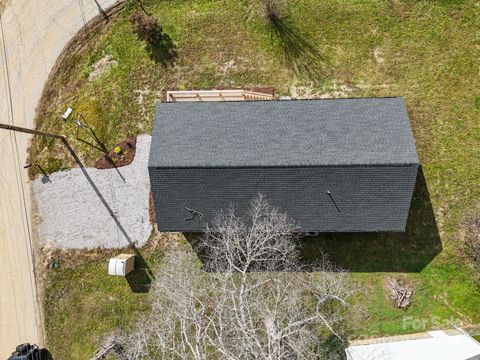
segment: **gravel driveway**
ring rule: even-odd
[[[117,169],[110,169],[100,170],[92,168],[78,168],[49,174],[50,182],[44,182],[41,177],[34,181],[33,190],[41,222],[38,228],[40,242],[58,248],[118,248],[128,246],[134,243],[139,246],[145,244],[149,237],[152,229],[149,219],[148,209],[150,186],[147,167],[151,136],[143,135],[137,138],[136,156],[131,164]]]

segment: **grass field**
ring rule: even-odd
[[[64,58],[43,97],[36,123],[38,129],[66,134],[86,164],[92,164],[100,154],[97,150],[74,139],[74,125],[63,123],[58,116],[69,106],[81,112],[103,142],[110,148],[129,134],[147,133],[151,131],[154,103],[166,88],[184,89],[216,87],[273,86],[278,94],[299,97],[350,97],[405,96],[422,166],[406,235],[381,235],[343,234],[305,240],[304,254],[307,259],[316,255],[319,248],[329,253],[331,259],[352,271],[352,278],[364,290],[358,297],[358,304],[367,304],[368,316],[356,326],[355,335],[394,334],[426,330],[404,325],[404,317],[427,320],[427,327],[434,326],[433,316],[440,320],[457,319],[465,324],[480,323],[480,289],[472,279],[473,269],[462,256],[462,245],[458,235],[460,221],[473,213],[480,197],[479,164],[480,68],[478,23],[480,9],[474,1],[334,1],[290,0],[284,8],[282,21],[274,29],[266,24],[255,1],[185,0],[144,1],[146,9],[157,16],[171,40],[168,50],[150,54],[132,32],[128,17],[134,8],[128,5],[106,28],[93,31],[89,42]],[[102,265],[92,261],[73,269],[66,268],[49,272],[45,298],[48,343],[54,349],[68,346],[78,350],[71,359],[80,358],[82,343],[90,353],[99,343],[103,334],[125,323],[146,306],[144,294],[133,294],[120,280],[107,277]],[[35,138],[31,147],[30,157],[50,172],[75,165],[60,145],[47,139]],[[397,274],[411,281],[417,289],[411,306],[405,310],[397,310],[386,300],[383,287],[386,277]],[[108,53],[119,63],[93,82],[87,80],[94,64]],[[55,301],[55,296],[63,287],[68,289],[61,302]],[[100,316],[88,316],[89,311]]]
[[[135,316],[148,308],[147,297],[145,293],[136,293],[132,292],[127,281],[122,277],[108,276],[107,270],[108,258],[96,258],[92,260],[83,262],[76,268],[62,268],[50,272],[44,298],[45,308],[45,323],[48,349],[55,359],[87,359],[97,351],[105,336],[114,330],[128,329],[136,320]]]
[[[152,272],[164,252],[165,247],[172,243],[179,243],[179,236],[155,233],[145,247],[135,252],[135,270],[125,277],[108,275],[108,259],[122,252],[132,254],[133,249],[88,251],[74,250],[54,250],[43,257],[59,263],[60,267],[54,270],[46,270],[44,287],[44,314],[47,344],[54,359],[83,359],[91,357],[97,351],[108,335],[117,334],[136,325],[137,316],[149,309],[148,290],[154,276]]]

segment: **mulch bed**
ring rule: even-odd
[[[154,202],[153,197],[153,193],[154,192],[150,191],[149,202],[149,217],[150,223],[155,224],[156,224],[156,216]]]
[[[109,151],[109,153],[104,155],[96,161],[95,166],[98,169],[107,169],[116,168],[128,165],[132,162],[135,157],[136,149],[136,138],[135,136],[129,137],[125,140],[115,145],[112,150]],[[117,154],[113,151],[118,145],[123,150],[121,154]]]

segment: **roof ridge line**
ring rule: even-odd
[[[286,99],[274,98],[270,100],[259,100],[237,101],[233,100],[217,101],[207,101],[185,102],[171,102],[159,100],[155,104],[175,104],[196,103],[194,104],[203,103],[203,104],[210,103],[216,104],[223,103],[242,103],[263,102],[267,101],[272,102],[284,102],[293,101],[297,102],[304,101],[306,102],[311,101],[321,101],[344,100],[364,100],[387,99],[406,99],[402,96],[384,96],[380,97],[353,97],[331,98],[302,98],[304,99],[294,98]],[[184,90],[187,91],[202,91],[200,90]]]
[[[335,164],[329,165],[325,164],[311,165],[221,165],[215,166],[207,165],[203,166],[197,165],[171,166],[167,166],[149,165],[148,168],[175,169],[256,169],[263,168],[261,169],[276,168],[325,168],[329,167],[330,168],[334,167],[338,168],[343,167],[347,168],[358,167],[366,168],[371,167],[401,167],[420,166],[420,163],[398,163],[390,164],[386,163],[370,164],[364,163],[366,164]]]

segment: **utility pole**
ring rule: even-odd
[[[3,129],[13,131],[26,133],[36,135],[53,138],[59,139],[65,142],[66,142],[66,138],[62,135],[54,134],[36,130],[5,124],[0,123],[0,129]]]
[[[68,142],[66,138],[62,135],[49,133],[45,132],[17,126],[5,124],[0,123],[0,129],[4,129],[6,130],[19,132],[36,135],[41,136],[58,139],[62,141],[62,142],[69,151],[77,163],[83,168],[81,161],[76,154],[73,149]]]

